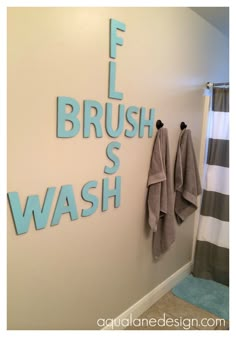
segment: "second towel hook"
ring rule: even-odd
[[[187,124],[186,126],[185,122],[181,122],[180,126],[181,130],[183,130],[187,128]]]

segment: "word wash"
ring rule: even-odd
[[[51,220],[49,217],[55,196],[56,187],[49,187],[46,192],[42,206],[40,203],[40,199],[38,195],[28,195],[23,212],[21,206],[20,196],[18,192],[8,192],[8,199],[17,234],[23,234],[29,231],[31,221],[33,218],[36,229],[44,229],[50,222],[50,226],[58,225],[63,215],[69,213],[71,221],[77,220],[80,216],[85,217],[90,216],[96,212],[100,203],[102,212],[107,211],[109,198],[114,198],[114,207],[117,208],[121,205],[121,176],[111,176],[119,171],[120,161],[116,151],[122,147],[119,141],[113,141],[106,146],[106,155],[111,162],[111,166],[104,166],[104,173],[109,177],[104,177],[101,182],[102,192],[101,199],[93,192],[99,185],[98,181],[93,180],[86,182],[81,189],[81,195],[84,201],[88,203],[88,208],[78,211],[77,204],[72,185],[65,185],[61,186]],[[59,96],[57,99],[57,137],[62,138],[72,138],[82,132],[83,138],[91,138],[91,128],[94,128],[96,138],[101,138],[105,132],[110,138],[117,138],[122,135],[129,138],[138,137],[144,137],[144,129],[148,128],[148,137],[152,137],[154,125],[155,111],[153,108],[147,110],[145,107],[127,106],[120,104],[114,107],[112,103],[105,103],[104,106],[99,102],[94,100],[84,100],[81,105],[76,99],[71,97]],[[109,67],[108,98],[121,101],[125,97],[123,93],[116,90],[116,53],[117,46],[123,46],[123,38],[117,35],[117,31],[126,32],[126,24],[110,18],[110,41],[109,58],[110,56]],[[113,127],[114,123],[112,118],[116,115],[117,127]],[[83,124],[82,126],[79,117],[83,112]]]

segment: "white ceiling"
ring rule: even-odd
[[[224,35],[229,36],[229,7],[190,7],[191,9],[214,26],[221,31]]]

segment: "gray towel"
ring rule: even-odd
[[[197,162],[194,149],[191,135],[191,131],[184,129],[181,133],[179,139],[176,158],[175,167],[175,189],[176,193],[175,204],[175,213],[177,221],[180,224],[191,214],[197,209],[197,197],[201,192],[201,184],[199,175]]]
[[[162,128],[158,130],[154,144],[153,149],[148,178],[148,218],[149,224],[153,232],[153,256],[157,258],[168,249],[175,239],[174,217],[173,194],[173,189],[171,185],[170,162],[169,148],[168,133],[166,128]]]

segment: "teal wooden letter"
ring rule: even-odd
[[[113,167],[111,167],[105,166],[104,171],[105,173],[109,174],[113,174],[117,172],[119,168],[120,164],[120,161],[118,157],[113,153],[113,149],[120,149],[121,144],[118,142],[112,142],[107,146],[106,153],[108,158],[114,163]]]
[[[70,213],[70,217],[72,221],[78,219],[78,215],[75,200],[73,189],[72,185],[65,185],[61,187],[57,202],[54,213],[53,218],[51,222],[51,225],[57,225],[59,222],[61,218],[62,214],[69,213]]]
[[[21,207],[18,192],[8,192],[8,198],[13,218],[17,234],[23,234],[28,232],[31,218],[32,216],[34,219],[35,227],[37,230],[45,228],[46,224],[47,224],[50,211],[54,195],[56,188],[52,187],[48,188],[46,194],[43,205],[42,210],[41,209],[40,203],[38,195],[32,195],[27,198],[26,205],[23,214]]]
[[[117,208],[120,206],[120,200],[121,182],[121,178],[120,176],[116,176],[115,179],[115,188],[110,190],[109,189],[109,178],[104,178],[103,181],[103,190],[102,207],[102,211],[107,211],[108,209],[108,200],[110,197],[114,197],[114,207]]]
[[[110,61],[109,64],[109,80],[108,93],[108,97],[120,100],[124,99],[123,98],[123,93],[115,91],[116,75],[116,63],[112,61]]]
[[[155,110],[154,109],[150,109],[149,115],[149,119],[145,119],[145,117],[146,109],[142,107],[141,109],[140,122],[139,137],[143,138],[144,134],[144,127],[147,126],[149,128],[148,135],[149,138],[152,137],[153,133],[154,123],[155,114]]]
[[[114,114],[112,110],[112,103],[106,103],[106,115],[105,119],[106,123],[105,125],[106,129],[107,132],[110,137],[116,138],[120,136],[123,130],[124,126],[124,112],[125,108],[123,104],[119,104],[118,115],[117,120],[118,118],[118,126],[116,130],[113,130],[112,125],[112,115],[114,119]]]
[[[78,102],[74,99],[69,97],[59,96],[57,99],[57,137],[62,138],[71,138],[73,137],[79,132],[80,128],[80,124],[78,119],[77,118],[80,108]],[[70,122],[72,126],[70,130],[66,130],[65,125],[66,127],[66,121]],[[71,106],[72,110],[69,114],[66,111],[66,107],[67,105]]]
[[[126,118],[128,122],[133,128],[132,130],[126,130],[124,135],[130,138],[135,137],[138,132],[138,123],[132,116],[133,113],[138,113],[138,107],[134,106],[131,106],[127,109],[126,114]]]
[[[93,124],[95,128],[96,139],[97,138],[101,138],[102,136],[102,130],[100,120],[102,116],[103,112],[103,110],[101,105],[99,102],[92,100],[85,100],[84,103],[84,137],[86,138],[90,137],[90,125]],[[91,110],[93,107],[96,111],[96,115],[95,116],[91,116]]]
[[[81,193],[84,200],[89,202],[93,205],[91,207],[87,209],[83,209],[81,214],[83,218],[84,217],[92,215],[97,210],[98,206],[98,198],[95,196],[89,193],[89,190],[92,188],[96,188],[97,186],[97,181],[90,181],[83,186]]]
[[[116,45],[122,46],[123,44],[123,38],[116,35],[118,29],[119,30],[125,32],[126,28],[126,26],[125,24],[114,19],[110,19],[110,58],[116,58]]]

